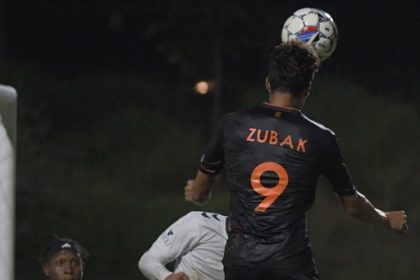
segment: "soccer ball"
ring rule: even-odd
[[[304,8],[296,11],[284,23],[281,36],[282,42],[287,42],[291,40],[299,40],[307,43],[315,49],[321,61],[327,59],[334,51],[337,45],[338,33],[337,27],[332,18],[329,14],[319,9],[313,8]]]

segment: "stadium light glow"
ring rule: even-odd
[[[201,95],[204,95],[208,93],[210,87],[208,82],[206,81],[200,81],[196,83],[194,87],[194,90]]]

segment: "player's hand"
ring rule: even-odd
[[[192,195],[192,190],[194,182],[194,180],[190,179],[191,180],[187,180],[186,185],[184,188],[184,195],[185,201],[189,202],[193,202]]]
[[[179,273],[175,273],[171,274],[164,279],[166,280],[189,280],[189,277],[183,272],[177,272]]]
[[[389,228],[401,234],[407,232],[408,228],[407,223],[407,216],[404,211],[400,210],[401,211],[395,211],[385,212],[388,222]]]

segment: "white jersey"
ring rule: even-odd
[[[224,280],[224,275],[222,261],[227,238],[226,225],[226,217],[219,214],[204,212],[193,211],[182,217],[170,226],[159,237],[148,251],[144,253],[139,262],[139,268],[148,279],[152,280],[162,280],[172,273],[177,272],[183,272],[188,275],[190,280]],[[165,265],[176,260],[176,267],[174,272],[169,271]]]

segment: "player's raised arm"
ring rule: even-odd
[[[339,196],[345,210],[348,214],[360,220],[376,224],[384,225],[397,232],[404,233],[407,229],[407,217],[404,211],[395,211],[385,212],[374,207],[370,201],[361,193],[356,189],[353,183],[349,172],[347,168],[340,148],[335,136],[332,132],[327,134],[329,139],[323,160],[323,173],[326,177],[333,187],[335,192]]]
[[[395,231],[399,233],[403,233],[407,231],[407,216],[403,210],[386,212],[383,211],[374,207],[370,201],[362,194],[360,192],[356,192],[354,195],[348,196],[340,196],[340,199],[346,212],[350,215],[360,220],[370,222],[370,223],[384,225]]]

